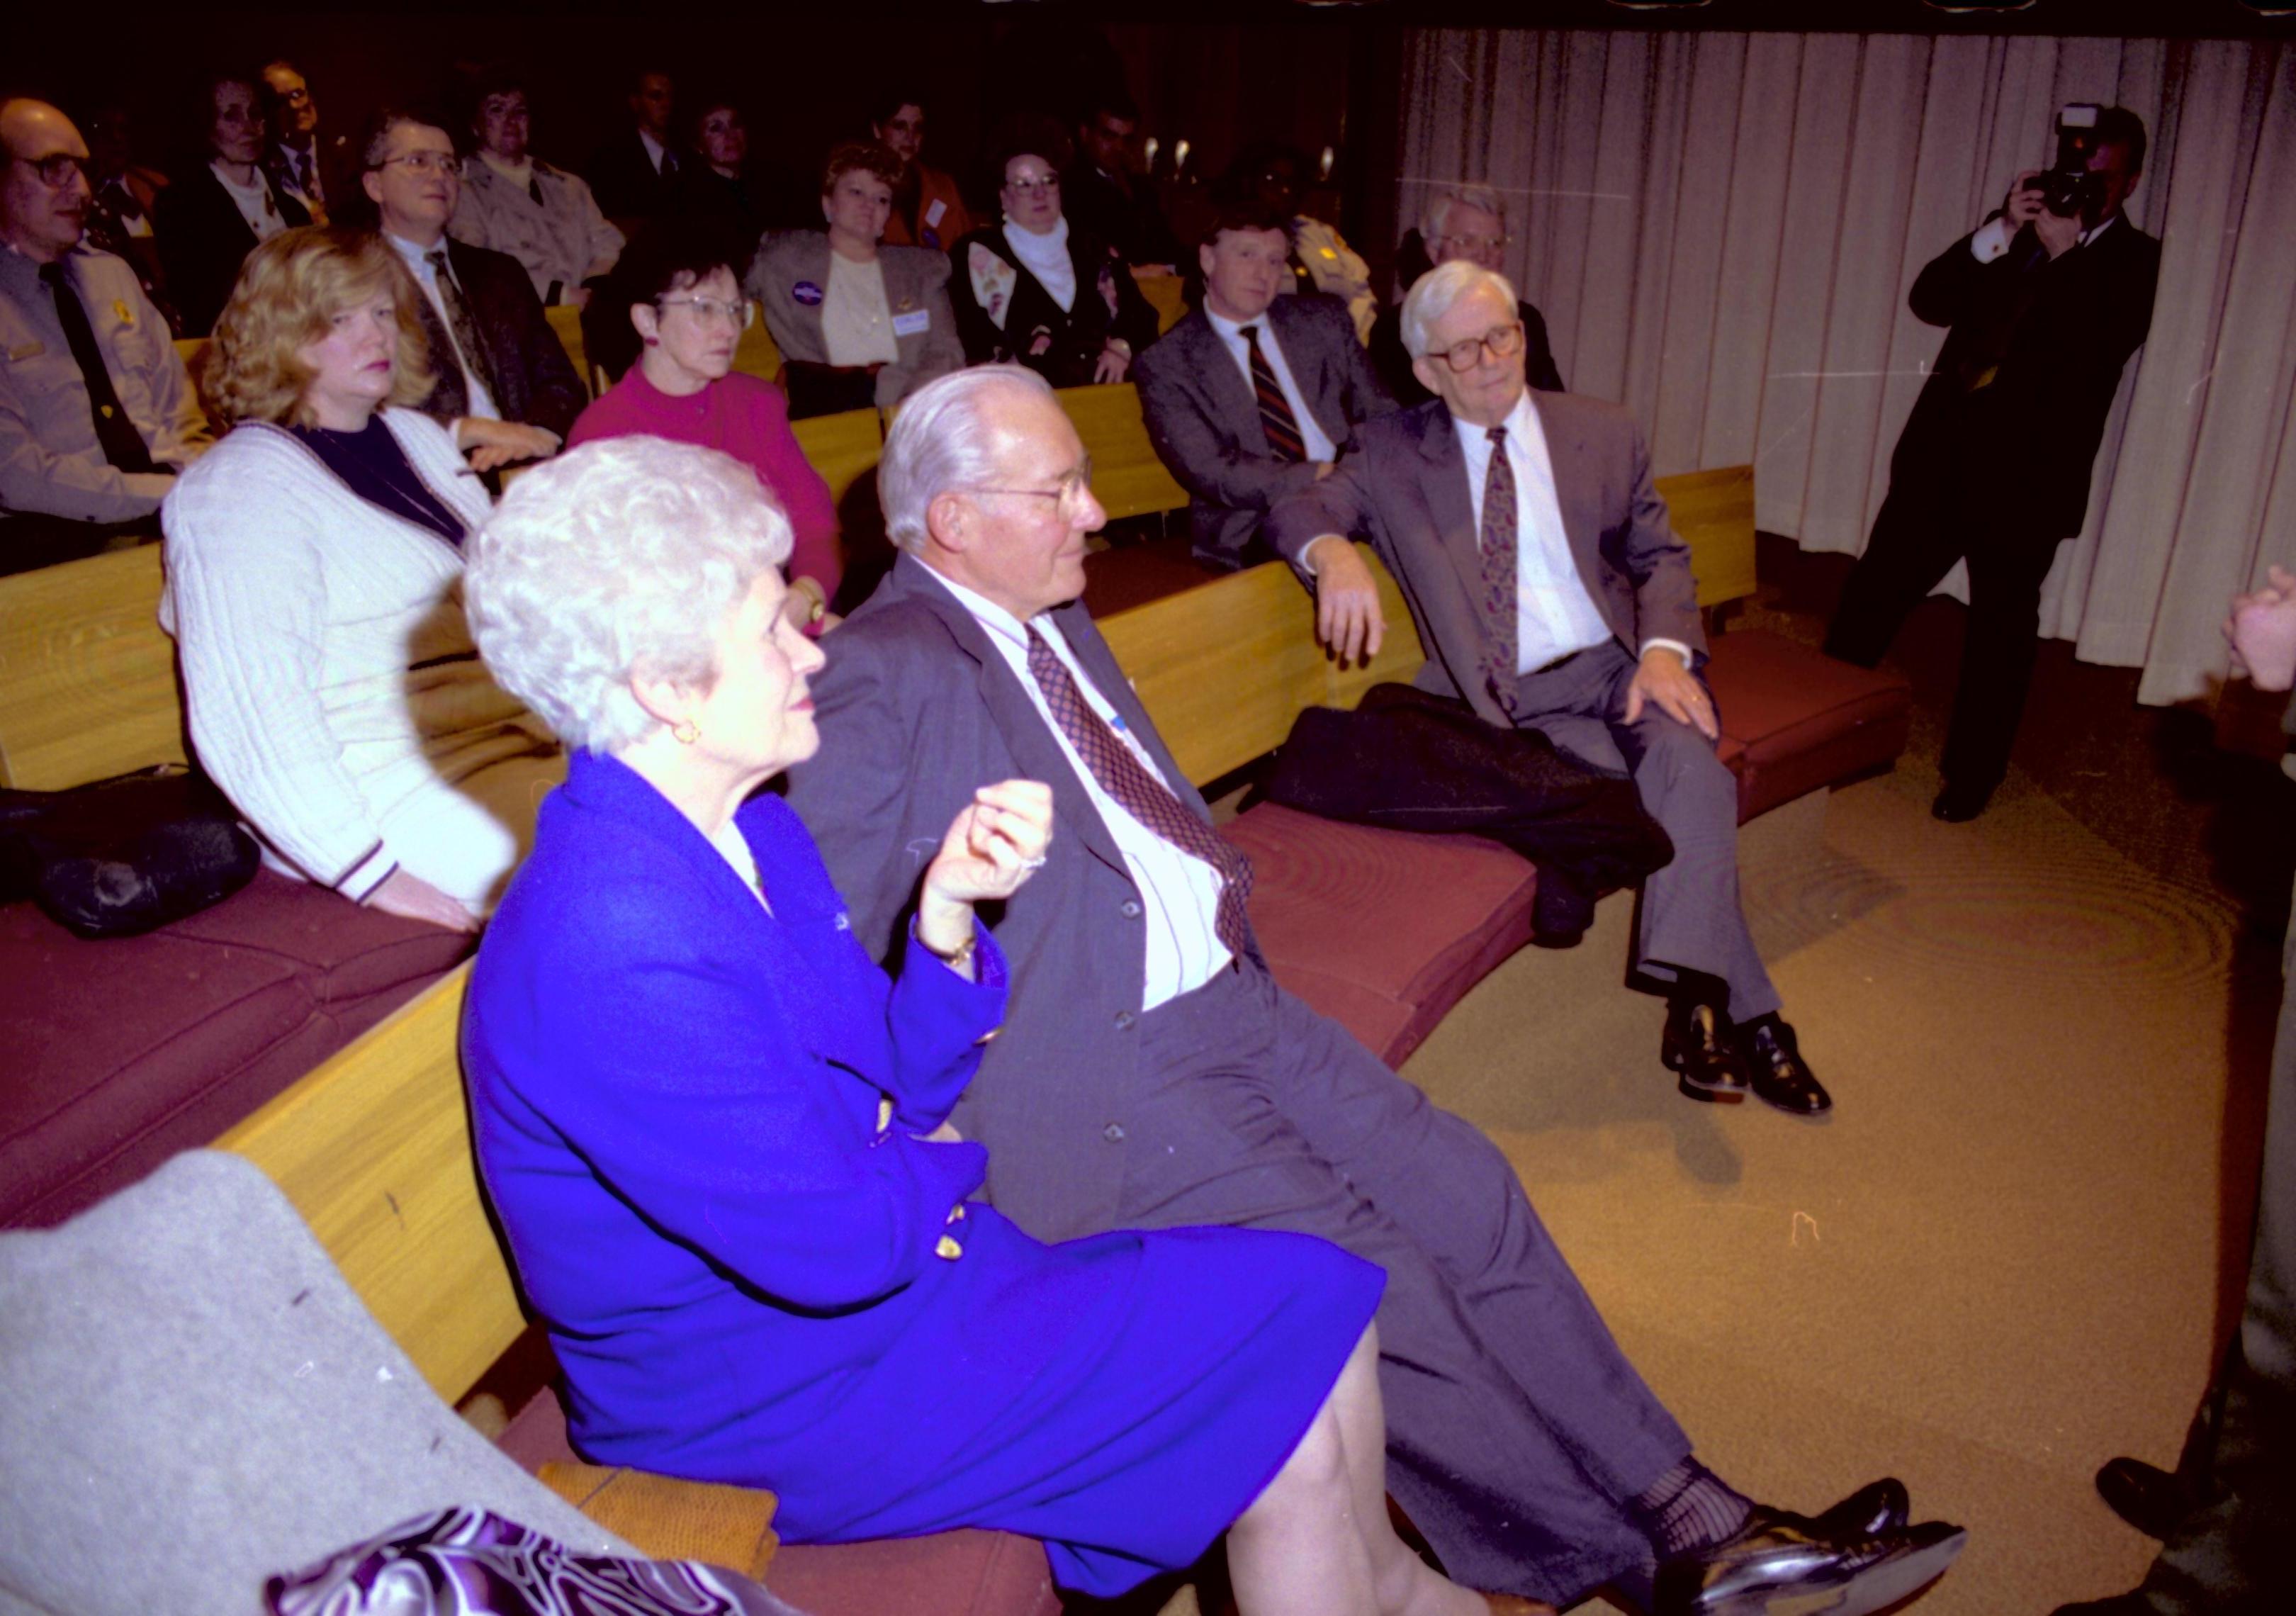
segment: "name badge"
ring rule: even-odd
[[[793,299],[800,304],[808,307],[817,307],[823,303],[824,295],[821,286],[808,281],[800,281],[792,287],[791,293]]]
[[[115,299],[112,306],[116,317],[123,326],[133,327],[135,321],[134,316],[128,305],[122,299]]]
[[[930,330],[931,314],[930,309],[920,309],[896,315],[892,317],[892,327],[897,337],[907,337],[923,334]]]
[[[931,202],[923,214],[923,224],[929,227],[938,226],[947,211],[946,202],[937,198]]]

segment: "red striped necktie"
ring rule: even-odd
[[[1259,327],[1255,324],[1239,327],[1239,332],[1247,342],[1249,363],[1260,422],[1270,451],[1279,460],[1288,463],[1303,462],[1307,458],[1304,442],[1296,419],[1285,398],[1280,382],[1257,340]]]
[[[1144,826],[1186,853],[1210,865],[1223,879],[1214,924],[1221,941],[1240,958],[1246,954],[1250,933],[1245,906],[1253,881],[1250,860],[1157,779],[1089,706],[1064,663],[1032,625],[1028,628],[1028,667],[1059,727],[1103,791]]]

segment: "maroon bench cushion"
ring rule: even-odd
[[[201,914],[144,937],[92,941],[74,938],[28,903],[0,907],[0,1049],[6,1050],[7,1082],[0,1085],[0,1226],[54,1223],[143,1176],[179,1150],[205,1144],[451,967],[469,950],[469,938],[377,912],[266,870],[243,891]]]
[[[810,1616],[1058,1616],[1062,1610],[1042,1546],[1031,1538],[997,1531],[964,1530],[920,1538],[838,1545],[782,1545],[775,1550],[764,1579],[772,1592]],[[548,1462],[574,1460],[561,1403],[546,1387],[529,1401],[497,1439],[497,1446],[531,1473]]]
[[[1316,1010],[1340,1021],[1391,1065],[1399,1063],[1472,986],[1528,939],[1536,875],[1529,863],[1493,843],[1471,837],[1442,837],[1344,824],[1265,803],[1231,821],[1223,832],[1255,860],[1252,923],[1274,973],[1284,986]]]
[[[1725,737],[1724,758],[1739,774],[1741,823],[1807,793],[1890,765],[1905,749],[1910,724],[1911,685],[1899,674],[1858,669],[1767,630],[1745,630],[1718,636],[1711,643],[1706,673],[1715,694]]]

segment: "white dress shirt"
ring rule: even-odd
[[[1242,371],[1249,390],[1253,388],[1248,345],[1240,330],[1244,324],[1255,326],[1258,343],[1277,381],[1300,430],[1307,457],[1310,462],[1329,463],[1336,459],[1337,450],[1308,408],[1281,349],[1270,323],[1264,315],[1251,321],[1236,322],[1217,313],[1207,304],[1203,312]]]
[[[641,126],[636,132],[648,159],[658,176],[663,173],[668,149],[664,144],[654,137]]]
[[[455,340],[454,327],[438,288],[436,269],[426,255],[432,250],[445,249],[447,238],[442,236],[436,249],[422,247],[385,232],[385,240],[398,252],[435,309],[451,348]],[[503,418],[484,381],[473,370],[467,359],[456,349],[453,355],[464,377],[467,417],[493,420]]]
[[[1216,923],[1223,878],[1211,865],[1191,855],[1145,825],[1105,792],[1062,730],[1028,665],[1027,628],[1007,611],[936,571],[931,576],[979,622],[1038,711],[1123,857],[1144,907],[1146,942],[1143,1010],[1150,1009],[1201,986],[1229,964],[1234,956],[1218,936]],[[1087,705],[1111,728],[1152,776],[1169,785],[1154,759],[1079,665],[1049,615],[1038,615],[1032,625],[1068,669]]]
[[[233,179],[223,162],[210,162],[211,170],[258,242],[266,241],[287,227],[266,176],[258,166],[252,186],[242,186]]]
[[[1525,389],[1505,422],[1505,447],[1516,491],[1517,619],[1518,673],[1526,673],[1612,637],[1606,622],[1578,572],[1562,516],[1550,455],[1529,389]],[[1463,449],[1479,542],[1483,524],[1483,505],[1493,447],[1487,429],[1454,416],[1453,423]]]
[[[1989,263],[2006,253],[2015,234],[2008,226],[2005,217],[1997,217],[1980,227],[1971,238],[1971,252],[1980,262]],[[2085,229],[2077,237],[2076,246],[2086,246],[2109,227],[2120,216],[2116,213],[2092,227]]]

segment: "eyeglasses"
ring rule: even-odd
[[[1030,177],[1007,181],[1007,188],[1017,193],[1033,196],[1040,196],[1057,192],[1061,188],[1057,176],[1046,175],[1040,177]]]
[[[458,175],[460,160],[451,152],[421,151],[383,160],[377,168],[401,166],[416,175]]]
[[[1494,358],[1505,358],[1517,353],[1524,343],[1524,325],[1519,322],[1513,322],[1492,329],[1481,337],[1455,344],[1439,351],[1453,373],[1463,373],[1473,368],[1480,363],[1482,351],[1487,349]]]
[[[1079,514],[1091,499],[1092,464],[1088,456],[1074,469],[1062,477],[1058,488],[1048,489],[976,486],[964,490],[971,493],[1053,499],[1062,517],[1073,519]]]
[[[46,187],[60,190],[67,186],[75,174],[88,177],[93,184],[91,160],[67,153],[59,153],[36,160],[22,160]]]
[[[1503,249],[1508,244],[1510,238],[1504,234],[1491,235],[1456,234],[1440,238],[1447,244],[1466,252],[1479,252],[1486,249]]]
[[[754,305],[746,298],[726,301],[705,297],[686,298],[657,299],[657,308],[662,309],[679,308],[691,309],[695,319],[704,321],[721,318],[730,321],[737,329],[747,329]]]

